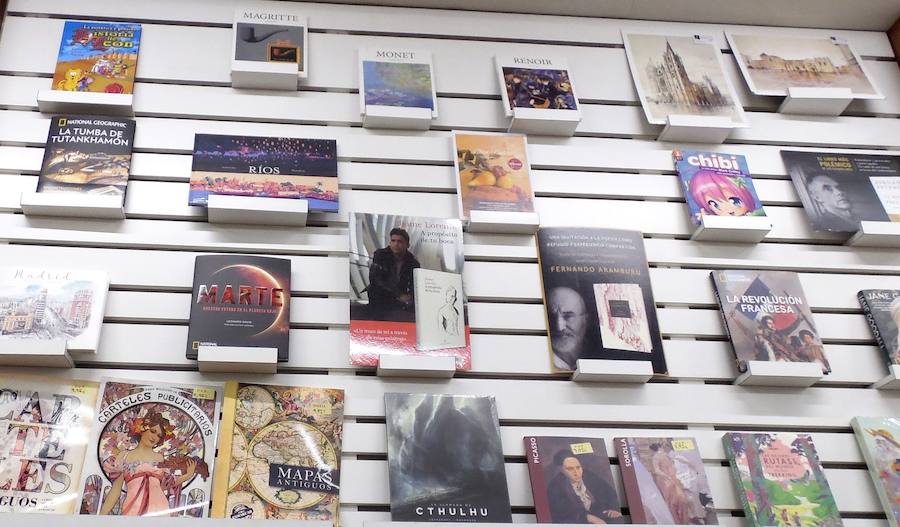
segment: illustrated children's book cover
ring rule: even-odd
[[[702,215],[723,216],[762,216],[766,215],[755,189],[745,157],[741,155],[689,150],[674,150],[673,159],[690,212],[694,225],[701,225]]]
[[[851,423],[877,493],[888,519],[889,526],[900,527],[900,418],[878,417],[854,417]]]
[[[82,92],[125,94],[132,94],[141,38],[141,25],[124,23],[65,21],[52,86],[54,90]]]

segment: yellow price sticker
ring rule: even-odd
[[[193,397],[197,399],[204,399],[206,400],[215,399],[216,393],[214,388],[204,387],[199,387],[192,390]]]
[[[319,416],[330,416],[332,413],[332,405],[329,403],[322,402],[320,403],[315,403],[310,405],[310,413]]]
[[[673,450],[679,451],[683,451],[692,450],[695,448],[693,441],[690,439],[676,439],[672,441],[672,446]]]
[[[589,442],[584,442],[582,443],[578,443],[570,444],[570,447],[573,454],[590,454],[594,453],[592,446]]]

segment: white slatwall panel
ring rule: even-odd
[[[286,256],[293,261],[291,360],[264,382],[339,387],[347,390],[342,516],[347,527],[389,518],[382,394],[394,391],[496,395],[511,495],[518,522],[534,521],[521,437],[532,434],[585,435],[611,439],[618,435],[692,435],[698,439],[723,526],[738,527],[740,505],[729,479],[720,440],[724,430],[791,430],[812,432],[848,527],[875,527],[883,517],[848,424],[852,415],[900,415],[900,396],[866,388],[886,372],[854,295],[859,288],[900,287],[900,255],[892,250],[846,248],[840,236],[810,230],[779,154],[782,148],[900,154],[900,76],[886,36],[875,32],[837,31],[853,43],[887,99],[854,102],[842,118],[785,116],[774,113],[778,100],[749,94],[724,39],[724,31],[739,26],[480,13],[302,3],[310,22],[310,77],[297,94],[229,88],[230,23],[235,1],[12,0],[0,39],[0,227],[0,262],[21,265],[59,265],[108,271],[112,282],[98,354],[77,356],[78,368],[60,375],[94,379],[104,376],[190,381],[223,380],[231,376],[201,375],[184,355],[194,258],[197,254],[228,252]],[[551,374],[534,239],[528,236],[467,234],[465,284],[470,303],[474,370],[452,381],[382,380],[348,366],[347,214],[353,210],[452,217],[456,213],[449,129],[502,130],[504,124],[491,59],[494,54],[524,49],[566,55],[579,91],[585,118],[574,138],[529,137],[537,207],[544,224],[643,229],[670,376],[643,386],[580,386]],[[619,29],[714,34],[751,123],[725,145],[702,148],[746,155],[775,228],[758,246],[690,242],[691,228],[670,157],[673,145],[653,140],[660,129],[645,122],[629,75]],[[141,21],[144,31],[135,99],[138,125],[124,222],[23,217],[17,194],[34,188],[50,120],[36,109],[35,92],[48,87],[64,18]],[[311,215],[308,229],[208,225],[202,210],[186,206],[193,134],[199,132],[331,138],[338,140],[341,212]],[[709,281],[709,271],[718,268],[790,269],[799,272],[834,371],[807,390],[732,387],[737,374]],[[363,130],[357,112],[356,48],[399,44],[433,51],[441,117],[429,132]],[[827,29],[739,28],[785,34],[831,34]]]

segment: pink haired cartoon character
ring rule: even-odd
[[[697,222],[703,214],[722,216],[733,216],[760,215],[761,206],[751,187],[743,177],[726,175],[709,170],[700,170],[693,175],[688,184],[688,193],[700,210],[695,214]]]

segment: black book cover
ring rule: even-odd
[[[641,232],[636,231],[590,228],[554,227],[539,229],[537,236],[545,306],[548,322],[551,359],[555,371],[570,371],[576,368],[578,359],[642,360],[651,362],[654,373],[665,374],[667,370]]]
[[[205,255],[196,257],[187,350],[187,358],[196,359],[200,345],[240,347],[278,348],[278,362],[287,362],[289,350],[290,295],[291,260],[286,259],[237,255]]]
[[[495,522],[510,523],[512,519],[496,408],[494,398],[489,396],[470,396],[386,393],[385,400],[392,521],[445,522]]]
[[[52,117],[37,189],[38,192],[79,192],[96,194],[124,195],[129,174],[135,126],[135,120],[123,118],[61,115]]]
[[[877,343],[887,359],[888,365],[900,364],[900,335],[898,335],[898,323],[900,323],[900,290],[882,289],[869,289],[859,291],[857,296]]]

